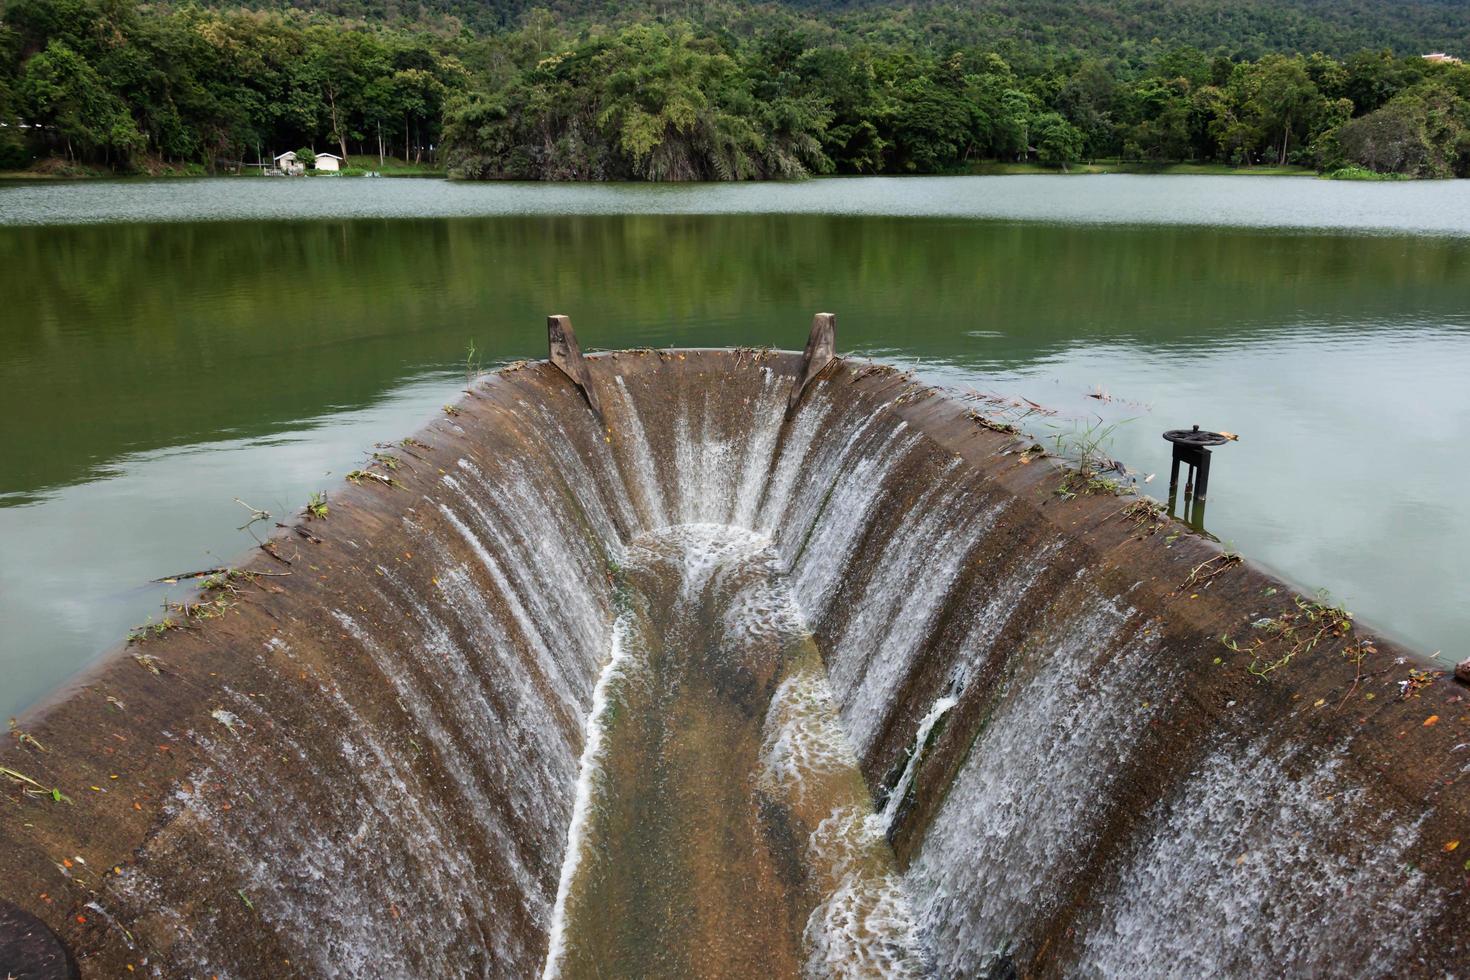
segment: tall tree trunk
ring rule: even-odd
[[[382,136],[381,121],[377,121],[377,138],[380,161],[380,171],[384,166],[384,146]]]
[[[1291,119],[1288,113],[1284,125],[1283,139],[1279,159],[1279,165],[1285,165],[1287,161],[1288,146],[1291,126]]]
[[[335,104],[334,89],[328,85],[325,90],[328,100],[334,135],[338,143],[342,158],[342,165],[347,165],[348,152],[345,134],[341,125],[337,108]]]
[[[404,161],[406,165],[409,161],[410,155],[409,119],[406,113],[404,118],[405,130],[405,144]]]

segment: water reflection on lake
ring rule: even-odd
[[[525,210],[526,194],[563,211],[708,209],[809,211],[801,214],[544,213],[462,218],[336,220],[320,215],[365,188],[349,211],[451,213],[467,189],[438,182],[299,182],[280,192],[233,181],[0,188],[0,223],[142,208],[134,222],[0,228],[0,497],[0,712],[15,712],[157,611],[165,590],[149,579],[230,559],[249,544],[237,498],[282,516],[350,469],[376,441],[409,434],[462,388],[470,340],[485,364],[544,354],[544,313],[569,312],[588,346],[802,345],[812,311],[838,311],[840,348],[905,364],[949,385],[1035,399],[1060,414],[1032,420],[1039,436],[1076,427],[1112,427],[1111,451],[1166,489],[1169,449],[1160,432],[1195,423],[1242,434],[1215,455],[1207,523],[1223,540],[1308,588],[1325,587],[1358,613],[1426,651],[1466,656],[1470,601],[1460,568],[1470,531],[1456,498],[1470,471],[1470,212],[1459,184],[1413,185],[1422,224],[1448,233],[1432,236],[1103,223],[1118,205],[1064,180],[1001,178],[1007,208],[1028,195],[1044,223],[933,215],[938,197],[983,199],[990,184],[842,180],[732,189],[502,188],[501,211]],[[1235,182],[1245,214],[1316,215],[1323,229],[1385,212],[1381,200],[1327,181],[1247,179]],[[1203,201],[1190,197],[1193,178],[1126,178],[1126,200],[1153,200],[1138,220],[1221,213],[1215,184]],[[305,221],[178,221],[188,208],[215,218],[256,207],[256,194],[296,195]],[[836,193],[864,213],[886,196],[891,214],[843,214]],[[473,187],[481,211],[497,188]]]

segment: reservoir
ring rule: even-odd
[[[732,187],[480,185],[388,180],[101,182],[0,186],[0,657],[0,715],[16,714],[187,591],[152,579],[228,563],[253,545],[241,502],[283,521],[368,458],[376,441],[410,433],[456,398],[476,371],[543,354],[542,316],[568,312],[588,348],[799,345],[813,310],[838,312],[840,350],[894,364],[1014,416],[1043,444],[1098,438],[1157,497],[1167,492],[1167,430],[1197,424],[1242,436],[1216,453],[1206,527],[1223,541],[1310,591],[1318,589],[1421,651],[1451,662],[1470,654],[1470,598],[1460,566],[1470,538],[1463,502],[1470,407],[1470,193],[1459,183],[1348,184],[1297,178],[1103,176],[830,180]],[[784,625],[770,670],[798,671],[802,629]],[[673,575],[653,558],[692,547],[688,542],[648,541],[647,575]],[[689,628],[706,637],[712,609],[694,606]],[[745,749],[760,752],[758,725]]]

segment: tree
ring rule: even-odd
[[[826,106],[831,115],[820,134],[821,150],[836,171],[846,173],[875,173],[880,171],[892,142],[878,129],[882,113],[874,66],[868,53],[830,45],[803,51],[796,59],[795,69],[802,90]]]
[[[1192,147],[1190,82],[1185,77],[1167,78],[1150,77],[1140,80],[1128,94],[1129,109],[1128,116],[1133,122],[1128,128],[1128,138],[1139,154],[1155,160],[1179,160],[1188,157]]]
[[[1015,89],[1008,89],[1002,95],[993,128],[993,146],[997,156],[1023,160],[1030,151],[1030,124],[1034,109],[1032,100],[1025,92]]]
[[[1308,128],[1323,101],[1320,93],[1308,75],[1302,58],[1273,55],[1263,59],[1244,75],[1248,93],[1246,105],[1262,132],[1270,136],[1276,145],[1277,162],[1282,165],[1287,164],[1293,131]]]
[[[1056,105],[1065,117],[1080,130],[1084,138],[1084,155],[1091,158],[1115,152],[1117,146],[1114,119],[1118,97],[1118,85],[1111,69],[1100,61],[1088,60],[1083,62],[1067,77],[1058,94]]]
[[[352,123],[361,118],[361,101],[372,77],[386,70],[383,46],[370,34],[316,24],[305,31],[303,55],[296,64],[293,81],[298,89],[302,120],[316,127],[325,121],[327,133],[338,146],[340,154],[345,159],[349,156],[348,136],[362,134],[353,130]]]
[[[1400,102],[1383,107],[1348,123],[1339,131],[1338,141],[1344,160],[1381,173],[1417,173],[1427,162],[1429,156],[1423,121],[1406,102]]]
[[[1441,84],[1427,83],[1399,95],[1378,110],[1342,124],[1335,137],[1343,160],[1383,173],[1394,173],[1425,177],[1465,176],[1470,170],[1470,104],[1454,90]]]
[[[51,128],[64,142],[69,157],[91,156],[99,151],[126,163],[133,153],[143,149],[144,141],[125,105],[107,87],[101,77],[85,58],[62,42],[53,40],[43,50],[28,60],[20,80],[19,94],[24,114],[33,122]]]
[[[898,169],[929,173],[951,168],[961,161],[973,138],[974,120],[971,107],[960,93],[943,86],[924,74],[911,78],[893,93],[893,106],[887,117],[891,128],[894,160]]]
[[[1068,164],[1080,160],[1085,142],[1085,135],[1057,112],[1046,112],[1036,117],[1031,124],[1031,130],[1034,136],[1039,161],[1044,164],[1058,166],[1065,171]]]

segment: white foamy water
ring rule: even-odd
[[[1082,957],[1086,975],[1104,977],[1151,974],[1171,977],[1328,975],[1350,962],[1359,976],[1415,975],[1420,922],[1437,912],[1444,896],[1411,866],[1420,822],[1406,812],[1372,807],[1360,785],[1345,777],[1345,756],[1314,758],[1304,752],[1282,751],[1263,738],[1249,744],[1224,744],[1149,816],[1150,831],[1123,870],[1113,890],[1100,900]],[[1358,927],[1364,907],[1376,924],[1372,930]]]
[[[629,778],[626,766],[612,776],[605,753],[612,723],[625,731],[657,730],[662,738],[680,738],[658,719],[642,719],[633,714],[658,704],[677,714],[679,667],[694,617],[715,629],[707,642],[730,665],[758,671],[784,648],[793,660],[770,696],[760,727],[760,741],[748,778],[766,804],[748,801],[749,813],[735,822],[756,819],[773,802],[791,813],[779,826],[796,836],[806,882],[796,894],[813,896],[799,942],[806,975],[826,977],[919,976],[922,957],[912,910],[860,773],[820,662],[784,580],[769,538],[759,532],[713,523],[693,523],[659,529],[636,538],[627,550],[624,572],[632,581],[667,583],[667,591],[630,600],[637,608],[653,608],[647,619],[667,624],[672,633],[655,641],[661,666],[624,655],[606,670],[594,698],[582,771],[545,976],[561,976],[568,957],[568,936],[582,916],[604,914],[580,896],[601,877],[630,875],[612,864],[619,850],[593,838],[601,814],[621,813],[616,780]],[[683,874],[685,851],[675,844],[672,861],[659,878]],[[667,792],[656,779],[637,792]],[[640,696],[629,699],[617,694],[635,683]],[[621,648],[639,644],[623,635]]]
[[[411,546],[394,555],[351,544],[367,584],[322,613],[312,657],[299,658],[301,688],[270,702],[227,687],[183,736],[206,760],[171,797],[166,828],[95,900],[100,916],[147,917],[178,937],[169,955],[196,974],[241,975],[222,912],[189,907],[193,893],[165,873],[182,855],[203,879],[229,881],[292,963],[318,976],[582,975],[597,945],[640,914],[627,933],[703,937],[686,901],[631,909],[652,889],[770,896],[785,925],[719,937],[727,962],[783,940],[787,966],[811,977],[976,976],[1025,964],[1088,976],[1321,975],[1351,963],[1369,975],[1424,973],[1418,921],[1453,900],[1408,866],[1425,848],[1414,807],[1377,798],[1345,746],[1323,755],[1252,732],[1200,747],[1143,813],[1117,813],[1184,696],[1158,629],[1086,573],[1061,574],[1065,537],[996,502],[1000,497],[887,410],[837,412],[820,381],[783,426],[789,381],[761,368],[733,404],[691,383],[670,406],[642,376],[606,386],[613,436],[529,403],[495,409],[549,437],[545,453],[499,455],[464,447],[390,529]],[[1048,960],[1036,937],[1059,921],[1068,926],[1069,961]],[[706,842],[723,830],[764,861],[755,872]],[[673,858],[633,874],[617,863],[650,841]],[[274,635],[252,648],[296,674],[297,650]],[[898,775],[877,813],[860,767]],[[1035,541],[1007,556],[989,539],[1003,517],[1008,540]],[[935,757],[958,767],[948,786],[924,767]],[[601,917],[585,943],[576,929],[582,915]],[[670,955],[715,953],[695,940]],[[705,801],[719,817],[684,819]]]
[[[881,817],[862,806],[837,809],[819,825],[809,844],[809,862],[828,877],[829,890],[808,918],[804,934],[807,950],[803,975],[811,980],[826,978],[918,978],[928,975],[918,928],[902,878],[889,868]]]
[[[601,777],[611,688],[626,676],[629,664],[629,654],[626,640],[629,628],[626,618],[620,617],[614,624],[609,657],[598,678],[588,715],[585,740],[576,786],[575,796],[554,908],[550,923],[548,953],[542,972],[544,980],[561,976],[561,966],[566,950],[566,908],[570,889],[585,852],[585,837],[597,781]]]
[[[890,793],[881,812],[882,824],[886,832],[892,829],[919,767],[923,760],[930,736],[937,724],[959,702],[955,696],[948,695],[938,698],[920,721],[905,767]]]
[[[974,545],[989,531],[1002,507],[996,505],[977,507],[972,501],[944,497],[951,492],[944,484],[922,497],[889,538],[864,595],[850,600],[857,608],[829,659],[833,685],[841,694],[848,731],[860,753],[868,750],[885,716],[885,710],[918,655],[932,639],[933,625]]]
[[[866,428],[857,430],[829,466],[839,474],[829,484],[821,471],[814,475],[814,482],[783,524],[783,558],[791,564],[793,589],[801,605],[812,617],[820,617],[843,578],[852,555],[869,523],[869,516],[882,494],[884,473],[918,441],[905,435],[903,423],[897,424],[868,452],[859,451]]]
[[[1023,671],[1004,695],[945,797],[906,874],[920,907],[920,923],[946,977],[983,975],[1012,941],[1045,917],[1093,843],[1089,833],[1102,814],[1096,802],[1105,799],[1117,773],[1119,746],[1130,743],[1159,711],[1157,690],[1167,681],[1145,655],[1152,641],[1123,632],[1131,611],[1092,595],[1047,637],[1036,637]]]
[[[661,487],[653,452],[649,444],[636,406],[621,375],[615,379],[617,392],[625,411],[625,433],[631,453],[631,460],[626,453],[617,457],[624,476],[623,483],[636,489],[641,499],[644,527],[661,527],[670,524],[670,518]]]
[[[828,683],[817,669],[807,668],[798,670],[783,680],[772,699],[764,721],[759,783],[772,792],[789,793],[799,804],[807,800],[807,781],[855,771],[857,761],[842,725]]]

